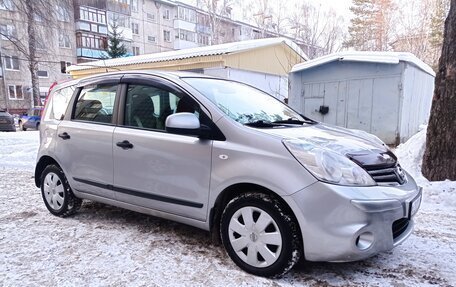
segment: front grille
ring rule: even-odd
[[[401,218],[401,219],[394,221],[392,225],[393,239],[395,239],[405,232],[407,229],[410,220],[407,218]]]
[[[390,166],[373,166],[365,167],[366,170],[377,183],[396,183],[401,184],[405,183],[406,179],[405,174],[399,164],[394,163],[396,164],[394,164]]]

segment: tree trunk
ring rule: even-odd
[[[445,23],[444,39],[441,56],[439,62],[439,69],[435,81],[435,88],[428,128],[427,135],[426,147],[423,160],[422,172],[425,177],[432,181],[449,179],[456,180],[456,0],[451,0],[451,7]]]
[[[32,90],[32,94],[34,106],[41,106],[40,94],[39,89],[39,80],[37,74],[38,68],[38,64],[36,52],[37,38],[35,32],[34,13],[29,11],[35,11],[33,5],[32,1],[26,1],[26,7],[30,13],[26,13],[27,17],[27,29],[29,40],[28,38],[29,66],[29,70],[31,74]]]

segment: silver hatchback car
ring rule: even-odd
[[[35,183],[41,190],[45,205],[53,215],[70,216],[81,206],[82,199],[92,200],[180,222],[211,231],[215,239],[220,239],[233,261],[245,271],[262,276],[279,276],[290,270],[301,257],[311,261],[351,261],[363,259],[393,248],[405,240],[412,232],[414,216],[421,204],[421,190],[410,175],[401,168],[395,155],[376,137],[367,133],[323,124],[307,118],[264,92],[238,82],[188,73],[130,71],[105,74],[57,85],[49,97],[41,123],[39,151],[35,173]]]

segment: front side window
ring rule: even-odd
[[[219,109],[229,117],[238,122],[244,124],[254,123],[260,121],[267,122],[286,121],[292,119],[302,121],[306,121],[303,117],[284,104],[267,94],[250,86],[236,82],[225,80],[202,78],[185,78],[183,79],[216,105]]]
[[[89,85],[84,87],[80,93],[77,101],[74,113],[73,119],[78,120],[89,121],[101,123],[111,123],[114,108],[114,104],[116,96],[117,85]]]
[[[198,104],[186,96],[182,97],[164,89],[151,86],[141,85],[129,85],[127,95],[124,119],[124,125],[127,126],[151,129],[165,130],[165,122],[167,117],[172,114],[182,112],[191,112],[198,116],[200,113],[200,108]]]

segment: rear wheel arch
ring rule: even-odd
[[[41,183],[41,177],[42,173],[47,166],[51,165],[55,165],[60,167],[61,168],[59,164],[58,164],[56,160],[49,156],[42,156],[39,160],[36,166],[35,171],[35,175],[34,180],[35,178],[35,183],[36,187],[40,187]]]

